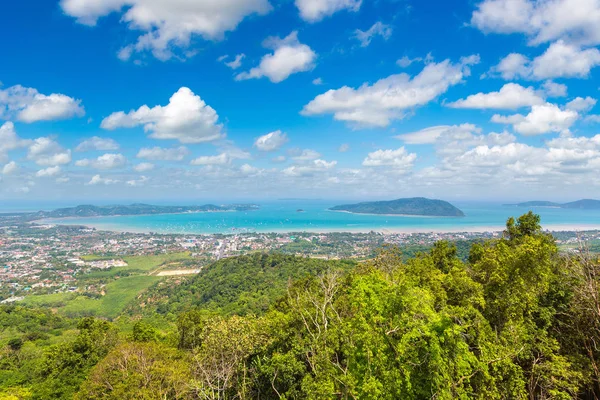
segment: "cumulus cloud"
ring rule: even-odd
[[[273,83],[278,83],[286,79],[292,74],[302,72],[308,71],[314,68],[317,55],[310,47],[299,42],[297,36],[297,31],[293,31],[290,35],[282,39],[278,37],[271,37],[265,40],[263,44],[266,48],[272,49],[274,52],[263,56],[258,66],[237,75],[235,79],[240,80],[254,79],[266,77]]]
[[[10,175],[16,172],[18,169],[19,168],[16,162],[12,161],[3,166],[2,170],[1,170],[3,175]]]
[[[24,147],[28,145],[29,141],[21,139],[17,134],[14,128],[14,124],[9,121],[0,126],[0,163],[6,160],[9,151]]]
[[[261,136],[255,140],[254,145],[258,150],[262,151],[269,152],[277,150],[286,143],[289,141],[287,135],[280,130],[278,130]]]
[[[395,119],[402,119],[410,109],[427,104],[435,99],[450,87],[459,83],[470,74],[468,66],[479,62],[479,56],[463,58],[459,64],[453,64],[448,60],[438,63],[430,63],[417,75],[412,77],[404,73],[389,76],[371,85],[366,83],[356,89],[347,86],[334,90],[330,90],[316,97],[303,108],[302,115],[333,114],[335,119],[350,123],[356,127],[386,127]]]
[[[323,172],[329,170],[333,168],[337,165],[337,161],[332,161],[328,162],[324,160],[320,159],[316,159],[309,162],[298,165],[294,165],[287,168],[282,171],[284,175],[291,176],[311,176],[317,173]]]
[[[320,153],[314,150],[310,149],[305,149],[300,152],[300,153],[293,156],[292,159],[296,161],[311,161],[317,159],[321,157]]]
[[[311,82],[315,85],[322,85],[323,83],[323,79],[319,77],[320,78],[316,78]]]
[[[110,185],[115,184],[120,182],[117,180],[112,179],[108,178],[102,178],[100,175],[96,174],[98,175],[94,175],[88,183],[88,185]]]
[[[41,137],[34,140],[30,146],[29,146],[27,158],[32,161],[41,166],[54,166],[67,164],[71,162],[71,150],[65,149],[54,140],[48,137]]]
[[[170,139],[177,140],[183,143],[197,143],[213,141],[223,137],[223,127],[218,122],[219,117],[215,110],[204,102],[200,97],[196,95],[187,87],[181,87],[169,100],[169,104],[165,106],[158,105],[151,108],[145,105],[136,110],[132,110],[127,113],[121,111],[113,113],[104,119],[101,124],[102,128],[112,130],[119,128],[130,128],[142,125],[151,138],[158,139]]]
[[[507,83],[498,92],[483,93],[479,93],[469,96],[465,99],[461,99],[451,103],[446,105],[453,108],[480,109],[515,109],[523,107],[544,104],[545,100],[531,87],[526,88],[518,84],[512,83]]]
[[[48,167],[48,168],[37,171],[36,176],[36,177],[40,177],[44,178],[49,177],[54,177],[61,173],[61,167],[59,166],[55,166],[53,167]]]
[[[126,181],[127,186],[131,186],[135,187],[144,185],[144,184],[150,179],[145,176],[140,176],[140,178],[136,180],[132,180]]]
[[[527,35],[532,46],[561,39],[579,45],[595,45],[600,44],[600,2],[596,0],[542,0],[484,0],[478,4],[472,16],[471,24],[486,33],[498,33],[502,34],[521,33]]]
[[[592,109],[596,105],[597,100],[588,96],[584,98],[581,97],[577,97],[565,105],[565,109],[575,111],[579,113],[586,113]]]
[[[378,21],[366,31],[363,31],[357,28],[354,33],[353,38],[359,41],[361,47],[367,47],[371,42],[373,38],[377,36],[381,36],[385,41],[391,37],[393,30],[391,26]]]
[[[126,46],[119,54],[121,59],[129,59],[134,52],[151,51],[154,56],[162,60],[172,58],[175,50],[184,50],[177,53],[180,58],[195,53],[186,51],[196,34],[206,40],[218,40],[223,38],[225,32],[234,30],[242,20],[251,15],[263,15],[269,12],[272,8],[268,0],[224,0],[217,2],[211,2],[192,0],[180,0],[175,3],[166,1],[144,0],[62,0],[60,4],[65,14],[76,18],[79,23],[94,26],[98,19],[114,12],[121,13],[120,22],[127,24],[129,29],[142,32],[135,43]]]
[[[191,161],[190,164],[198,166],[201,165],[225,165],[229,163],[230,159],[226,153],[222,153],[214,156],[201,156]]]
[[[163,148],[159,147],[145,148],[141,148],[137,154],[136,158],[138,158],[156,161],[181,161],[189,154],[189,150],[184,146],[180,146],[176,148]]]
[[[58,120],[84,116],[85,112],[80,100],[75,99],[66,95],[54,93],[47,95],[39,93],[36,89],[24,87],[20,85],[16,85],[0,91],[0,117],[9,118],[14,117],[18,120],[27,123],[42,121]]]
[[[143,162],[144,163],[140,163],[134,166],[133,169],[138,172],[146,172],[154,169],[155,165],[151,163]]]
[[[243,164],[240,168],[240,172],[244,175],[248,176],[255,175],[259,174],[262,170],[256,167],[252,166],[248,164]]]
[[[418,131],[403,134],[395,136],[395,138],[399,139],[408,144],[432,144],[437,142],[441,135],[449,131],[453,131],[454,133],[461,132],[471,133],[480,131],[481,130],[474,125],[470,124],[464,124],[456,126],[442,125],[429,127]]]
[[[525,116],[520,114],[505,116],[496,114],[492,118],[492,122],[507,124],[511,124],[515,132],[525,135],[538,135],[552,132],[569,133],[569,129],[578,118],[579,114],[575,111],[567,109],[561,109],[557,106],[547,102],[546,104],[533,106],[530,113]]]
[[[409,153],[403,146],[395,150],[379,150],[369,153],[367,157],[363,160],[362,165],[368,167],[375,167],[392,166],[397,171],[407,171],[411,169],[417,157],[416,153]]]
[[[126,157],[121,154],[109,153],[102,155],[95,159],[84,159],[76,161],[75,165],[82,167],[90,167],[96,169],[105,170],[118,168],[122,167],[126,165],[127,161]]]
[[[542,88],[547,95],[551,97],[563,97],[567,96],[567,89],[568,91],[567,85],[563,84],[556,83],[550,80],[548,80],[542,84]]]
[[[347,10],[355,12],[359,10],[362,2],[362,0],[295,0],[295,4],[299,11],[301,16],[305,21],[313,23],[321,20],[326,17],[330,16],[339,11],[343,10]]]
[[[534,80],[542,80],[554,78],[587,78],[592,68],[600,65],[600,52],[597,48],[582,49],[577,46],[566,43],[562,40],[551,44],[543,54],[531,60],[522,54],[512,53],[501,60],[499,64],[491,68],[490,75],[498,75],[506,80],[510,80],[518,78]]]
[[[118,143],[114,140],[110,138],[103,138],[96,136],[88,139],[81,142],[74,150],[78,152],[95,151],[109,151],[118,150],[120,147]]]

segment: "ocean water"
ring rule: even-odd
[[[152,215],[84,218],[73,218],[61,220],[51,220],[52,223],[84,225],[106,230],[136,232],[177,233],[200,234],[220,233],[227,234],[245,232],[296,232],[300,231],[319,232],[367,232],[372,230],[382,232],[457,232],[502,230],[509,216],[518,216],[527,212],[527,208],[485,203],[453,203],[465,213],[466,217],[415,217],[353,214],[349,213],[328,211],[328,208],[344,202],[294,200],[266,203],[259,203],[260,209],[255,211],[241,212],[222,212]],[[532,210],[541,216],[544,228],[555,231],[568,230],[587,230],[600,229],[600,210],[574,210],[554,208],[536,208]]]

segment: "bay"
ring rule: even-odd
[[[355,214],[329,211],[329,207],[348,202],[340,202],[320,200],[295,200],[259,203],[261,208],[255,211],[239,212],[218,212],[81,218],[43,221],[49,223],[83,225],[105,230],[133,232],[150,232],[170,234],[229,234],[245,232],[365,232],[374,231],[386,233],[401,232],[480,232],[502,230],[509,216],[518,216],[527,212],[528,208],[489,203],[465,202],[452,202],[465,213],[466,217],[421,217]],[[600,210],[588,210],[549,208],[540,207],[531,209],[542,217],[542,224],[545,229],[556,231],[573,230],[591,230],[600,229]]]

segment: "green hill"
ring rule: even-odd
[[[461,217],[465,214],[459,209],[446,201],[417,197],[415,198],[406,198],[388,201],[360,202],[362,203],[335,206],[329,209],[333,211],[345,211],[353,213],[367,214],[404,215],[427,216]]]
[[[583,199],[581,200],[575,201],[567,203],[559,203],[547,201],[531,201],[514,204],[505,204],[505,206],[528,207],[551,207],[569,209],[600,209],[600,200],[588,199]]]

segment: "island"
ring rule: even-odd
[[[197,206],[160,206],[138,203],[128,205],[110,205],[106,206],[80,205],[75,207],[61,208],[50,211],[43,211],[23,213],[0,214],[0,216],[7,217],[12,215],[17,219],[23,221],[32,221],[44,219],[83,217],[120,216],[143,215],[168,214],[211,212],[242,211],[251,211],[259,209],[259,206],[255,204],[243,204],[221,205],[208,204]]]
[[[388,201],[363,202],[355,204],[340,205],[332,207],[328,210],[335,211],[340,211],[352,213],[363,214],[392,215],[419,216],[452,217],[462,217],[466,215],[459,209],[448,202],[441,200],[418,197],[413,198],[405,198]]]
[[[505,204],[505,206],[524,207],[546,207],[551,208],[574,209],[586,209],[584,210],[600,209],[600,200],[590,199],[584,199],[580,200],[566,203],[559,203],[548,201],[531,201],[514,204]]]

